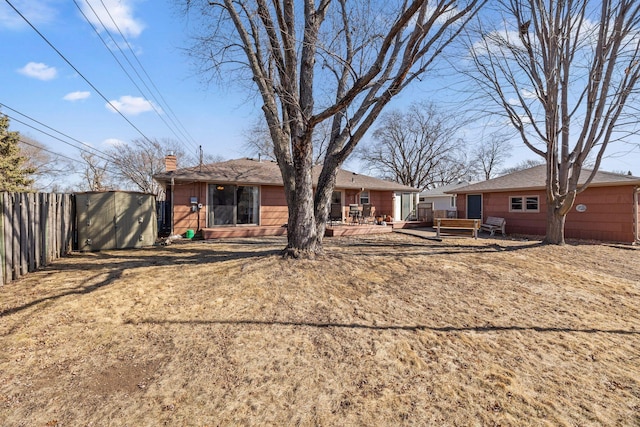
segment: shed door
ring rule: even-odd
[[[78,232],[78,249],[82,251],[90,250],[103,250],[117,248],[116,237],[116,208],[115,199],[112,192],[106,192],[102,193],[81,193],[76,196],[76,201]]]
[[[467,195],[467,219],[482,219],[482,195],[478,194],[479,195]]]

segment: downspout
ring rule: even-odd
[[[635,187],[634,190],[633,214],[634,222],[633,226],[634,236],[634,240],[633,245],[640,244],[640,222],[639,201],[640,187]]]
[[[170,220],[170,236],[174,236],[174,199],[175,195],[174,188],[175,183],[174,181],[174,177],[171,177],[171,184],[170,182],[171,190],[171,199]]]

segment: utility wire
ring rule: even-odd
[[[125,74],[140,93],[146,98],[147,96],[128,71],[127,71],[122,63],[110,48],[94,24],[89,19],[76,0],[73,0],[74,4],[101,41],[108,52],[109,52],[120,68]],[[139,80],[144,84],[152,98],[160,105],[157,99],[146,84],[127,56],[116,41],[111,33],[106,27],[102,20],[87,0],[85,0],[89,7],[100,23],[111,40],[120,52],[131,68],[136,74]],[[151,107],[157,115],[165,124],[178,140],[184,139],[184,134],[181,138],[169,124],[153,102],[150,102]]]
[[[136,126],[118,109],[109,101],[105,95],[82,74],[59,50],[35,27],[9,0],[4,0],[38,35],[62,58],[81,78],[105,100],[110,107],[115,111],[147,141],[151,143],[153,142]]]
[[[77,159],[72,158],[60,153],[55,152],[41,145],[34,144],[30,142],[20,138],[19,141],[22,143],[43,151],[47,152],[56,156],[61,157],[76,163],[83,164],[83,162]]]
[[[95,154],[83,148],[74,145],[56,136],[35,127],[27,123],[9,115],[6,115],[13,121],[22,124],[26,126],[43,134],[59,141],[63,143],[71,146],[81,151],[95,156],[109,163],[115,163],[114,161]]]
[[[5,104],[0,103],[1,106],[46,128],[71,140],[80,144],[86,148],[79,147],[41,130],[14,117],[7,115],[11,119],[44,134],[52,137],[81,151],[87,152],[95,155],[103,160],[110,162],[115,163],[114,157],[106,153],[95,148],[90,145],[70,136],[47,125],[31,117],[12,108]],[[89,150],[96,152],[94,153],[90,152]]]
[[[175,120],[179,126],[175,127],[183,129],[181,133],[184,137],[186,135],[192,144],[197,150],[198,144],[197,142],[184,126],[181,122],[154,82],[139,59],[134,50],[110,12],[103,0],[100,0],[111,21],[117,30],[142,71],[161,99],[162,100],[162,104],[154,97],[158,103],[162,105],[171,113],[169,117],[173,116]],[[145,82],[141,77],[141,81]],[[149,89],[147,85],[144,86]],[[88,4],[88,0],[86,0]]]

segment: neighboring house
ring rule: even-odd
[[[436,213],[436,217],[444,217],[455,216],[455,212],[457,211],[456,194],[451,192],[455,189],[472,184],[469,181],[445,185],[432,189],[422,191],[419,195],[419,204],[429,203],[432,211]],[[448,211],[454,214],[447,215]]]
[[[490,216],[506,218],[507,233],[538,235],[546,235],[547,204],[545,192],[546,166],[541,165],[482,182],[462,187],[452,191],[457,195],[458,217],[485,219]],[[603,172],[598,172],[587,189],[578,195],[572,209],[567,215],[565,225],[565,237],[573,238],[636,243],[640,243],[639,218],[639,209],[640,177]],[[591,171],[583,170],[579,182],[584,182]]]
[[[282,234],[288,219],[288,211],[280,169],[275,162],[250,159],[238,159],[176,170],[176,156],[168,156],[165,160],[166,172],[153,176],[166,190],[166,216],[169,220],[173,234],[184,234],[189,230],[202,230],[205,237],[215,235],[207,230],[222,228],[226,230],[227,235],[232,235],[229,229],[243,227],[245,235]],[[399,184],[339,169],[332,203],[340,206],[341,219],[348,220],[349,204],[371,205],[375,215],[390,216],[397,220],[412,219],[416,211],[418,190]],[[317,182],[320,166],[313,168],[313,178]]]

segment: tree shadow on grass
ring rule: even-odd
[[[394,255],[394,250],[400,249],[409,250],[401,255],[421,256],[438,255],[450,255],[487,253],[512,252],[544,246],[546,245],[540,242],[518,245],[503,246],[498,243],[488,243],[485,245],[458,245],[443,243],[439,243],[431,244],[418,241],[414,243],[404,242],[400,243],[396,242],[378,242],[363,241],[359,242],[353,242],[348,245],[336,245],[336,247],[347,247],[359,250],[358,255]],[[330,255],[330,247],[326,252]]]
[[[106,273],[107,277],[97,283],[85,286],[83,285],[68,289],[54,295],[44,296],[18,306],[8,308],[0,311],[0,318],[8,316],[49,301],[54,301],[72,295],[85,295],[110,285],[122,277],[123,271],[140,268],[213,263],[237,259],[249,259],[281,254],[281,250],[269,249],[250,251],[225,251],[197,248],[199,249],[186,249],[194,254],[184,256],[179,253],[168,253],[156,255],[141,255],[133,250],[125,250],[75,255],[60,259],[39,271],[50,274],[78,271],[84,271],[97,273],[92,277],[87,277],[83,282],[88,283],[100,275]],[[20,286],[19,282],[14,282],[12,286]],[[83,262],[89,256],[91,262]]]
[[[70,295],[85,295],[107,286],[111,284],[122,277],[122,270],[116,270],[108,273],[107,277],[103,280],[88,286],[79,286],[65,291],[55,295],[39,298],[19,306],[9,308],[0,312],[0,318],[14,314],[29,308],[48,301],[54,301]]]
[[[54,272],[59,271],[94,270],[126,270],[143,267],[164,266],[171,266],[196,263],[203,264],[222,262],[237,259],[261,258],[281,254],[281,249],[261,249],[253,251],[240,251],[196,248],[183,250],[189,255],[184,255],[179,252],[148,254],[141,254],[135,250],[114,250],[107,252],[99,252],[87,254],[76,254],[69,257],[60,259],[43,269]]]
[[[130,323],[136,324],[177,325],[222,325],[245,326],[302,327],[325,329],[337,328],[382,331],[407,331],[416,332],[421,331],[444,332],[472,332],[481,333],[513,331],[551,333],[574,333],[630,335],[640,335],[640,331],[633,330],[615,329],[583,328],[531,326],[464,326],[460,327],[452,326],[404,325],[373,325],[357,323],[311,322],[279,321],[233,320],[171,320],[146,319]]]

